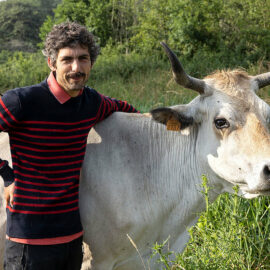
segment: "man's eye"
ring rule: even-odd
[[[71,61],[71,59],[69,58],[65,58],[61,60],[63,61],[61,62],[67,63]]]
[[[214,122],[217,129],[220,129],[227,128],[231,125],[230,124],[225,118],[217,118],[219,119],[215,119]]]
[[[89,59],[89,58],[85,56],[86,57],[80,57],[79,59],[83,61],[88,61]]]

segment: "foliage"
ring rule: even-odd
[[[45,39],[46,35],[51,29],[54,24],[57,24],[68,20],[71,21],[76,21],[82,24],[85,24],[86,19],[88,16],[88,9],[87,11],[88,6],[87,1],[82,1],[62,0],[62,2],[58,5],[54,11],[54,19],[52,16],[48,16],[47,19],[43,24],[40,29],[40,37],[43,41]]]
[[[92,0],[62,0],[61,4],[58,5],[54,13],[54,17],[51,16],[47,18],[40,30],[40,35],[41,39],[44,39],[46,35],[50,30],[53,25],[59,23],[67,21],[75,21],[84,25],[98,37],[101,46],[105,46],[106,42],[110,41],[114,44],[118,43],[123,44],[129,41],[131,33],[129,28],[133,23],[134,19],[134,11],[136,8],[136,0],[98,0],[100,1]]]
[[[16,0],[7,0],[9,1],[0,2],[0,43],[1,45],[0,50],[17,50],[30,51],[32,52],[36,50],[36,45],[39,41],[39,28],[44,21],[47,15],[52,13],[52,9],[60,0]]]
[[[227,53],[232,52],[243,59],[247,58],[254,62],[263,57],[269,60],[270,32],[269,34],[270,19],[267,15],[267,11],[270,7],[270,2],[263,0],[230,0],[226,1],[214,0],[184,0],[178,1],[168,0],[166,1],[162,0],[146,1],[142,1],[143,11],[139,16],[139,23],[136,27],[136,32],[132,40],[136,42],[136,46],[144,51],[150,52],[158,47],[158,41],[164,40],[167,41],[181,53],[192,57],[196,52],[204,50],[218,53],[222,51]]]
[[[17,87],[21,87],[32,84],[40,82],[46,78],[48,74],[48,68],[44,56],[40,53],[32,53],[22,52],[16,51],[18,52],[11,53],[7,51],[2,51],[0,54],[0,92],[4,92],[5,90]]]
[[[207,185],[207,179],[203,175],[203,182],[202,186],[206,204],[206,211],[201,215],[197,224],[193,227],[189,229],[190,237],[190,241],[183,254],[179,254],[168,251],[168,241],[160,245],[156,244],[153,249],[153,254],[157,256],[164,269],[183,269],[188,270],[199,269],[203,270],[230,269],[270,269],[270,242],[269,238],[270,222],[269,216],[270,206],[270,199],[267,197],[261,197],[256,199],[248,200],[238,197],[238,189],[236,186],[234,195],[224,194],[217,199],[214,204],[209,204],[209,188]]]
[[[138,24],[133,27],[135,35],[131,39],[131,43],[134,48],[138,51],[148,54],[149,53],[154,54],[158,51],[160,51],[159,41],[168,41],[171,31],[171,24],[173,20],[173,16],[175,4],[173,4],[171,0],[157,0],[153,1],[141,1],[142,11],[138,15]]]
[[[192,58],[197,54],[218,54],[229,57],[226,61],[230,64],[236,58],[238,62],[245,61],[244,66],[262,60],[270,60],[270,18],[267,13],[270,8],[270,1],[264,0],[229,0],[225,1],[215,0],[183,0],[179,1],[169,0],[58,0],[10,0],[0,3],[0,34],[1,49],[15,49],[33,51],[41,38],[42,42],[53,25],[64,21],[76,21],[87,26],[97,37],[101,46],[116,46],[121,53],[128,53],[132,51],[145,55],[155,55],[164,56],[159,43],[161,41],[166,41],[179,54]],[[51,12],[55,6],[54,13]]]
[[[77,21],[85,25],[97,36],[102,47],[110,45],[122,47],[122,52],[135,51],[144,55],[156,55],[163,56],[159,42],[165,41],[180,54],[191,58],[199,52],[229,55],[228,63],[236,57],[238,61],[249,61],[253,63],[261,59],[270,60],[270,17],[266,15],[270,7],[270,2],[265,0],[230,0],[226,1],[214,0],[183,0],[179,1],[169,0],[88,0],[63,0],[56,9],[54,16],[48,17],[41,28],[40,36],[42,40],[50,30],[53,24],[68,20]]]

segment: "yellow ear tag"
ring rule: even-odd
[[[168,120],[167,123],[167,130],[176,131],[180,131],[181,125],[181,123],[177,120],[173,118],[172,118]]]

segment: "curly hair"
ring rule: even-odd
[[[90,32],[83,26],[75,22],[66,22],[56,25],[54,25],[51,31],[47,36],[45,42],[45,47],[43,51],[42,50],[43,54],[51,59],[53,66],[56,62],[59,50],[65,47],[74,47],[78,45],[78,44],[84,47],[87,47],[90,55],[90,59],[92,66],[96,60],[99,53],[99,47],[95,41],[94,35]]]

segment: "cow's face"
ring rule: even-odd
[[[270,114],[269,106],[265,102],[258,98],[252,88],[252,79],[246,75],[246,80],[245,84],[237,84],[227,89],[216,89],[215,79],[207,82],[214,90],[212,94],[204,99],[198,106],[199,108],[198,113],[203,112],[203,116],[199,120],[194,114],[194,119],[198,119],[197,123],[202,126],[198,129],[199,139],[202,138],[200,144],[202,148],[200,152],[203,156],[201,158],[206,160],[212,171],[221,178],[239,186],[243,193],[250,197],[256,194],[267,194],[270,190],[270,139],[268,125]],[[226,74],[231,81],[235,76],[234,72],[227,72]],[[249,88],[244,86],[249,84]],[[222,82],[226,85],[226,81]]]
[[[270,136],[268,126],[270,115],[270,107],[254,93],[258,88],[258,84],[253,77],[249,76],[245,73],[237,70],[238,71],[219,72],[200,81],[204,91],[199,91],[201,95],[197,97],[188,105],[181,105],[168,108],[160,108],[152,111],[153,118],[157,121],[166,124],[171,119],[175,119],[181,123],[181,132],[185,134],[196,133],[196,141],[194,141],[198,163],[201,167],[202,173],[208,174],[219,182],[219,180],[224,180],[240,187],[240,189],[246,197],[254,197],[260,194],[270,194]]]

